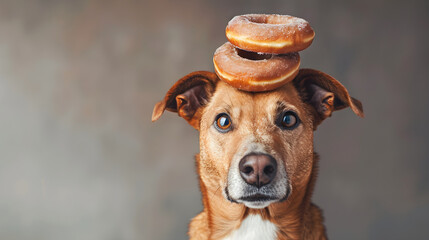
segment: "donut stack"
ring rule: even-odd
[[[234,17],[228,24],[226,28],[226,36],[229,42],[225,43],[215,51],[213,59],[215,71],[220,79],[234,87],[244,91],[259,92],[272,90],[281,86],[294,79],[298,73],[300,64],[300,57],[298,52],[307,48],[312,42],[315,34],[308,22],[303,19],[291,16],[285,15],[248,14]]]

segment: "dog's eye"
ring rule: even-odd
[[[224,133],[230,131],[231,129],[231,120],[228,114],[224,113],[220,113],[222,114],[217,115],[215,119],[214,125],[216,129],[220,132]]]
[[[284,129],[290,130],[293,129],[299,125],[299,119],[295,112],[289,111],[287,111],[282,114],[281,113],[279,120],[278,118],[277,124],[278,126]]]

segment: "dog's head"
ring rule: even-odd
[[[199,173],[206,188],[216,190],[221,189],[225,198],[233,202],[242,203],[251,208],[263,208],[274,202],[285,200],[291,195],[292,189],[300,189],[307,185],[313,164],[313,132],[319,124],[337,110],[349,107],[358,115],[363,117],[362,104],[357,100],[350,97],[345,87],[332,77],[316,70],[302,69],[293,81],[273,91],[256,93],[240,91],[219,80],[214,73],[201,71],[192,73],[179,80],[167,93],[164,100],[155,105],[152,117],[153,121],[157,120],[165,110],[176,112],[200,132],[200,148]]]

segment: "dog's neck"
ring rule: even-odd
[[[204,180],[200,175],[200,185],[203,197],[204,211],[207,215],[207,226],[210,233],[210,239],[221,239],[230,234],[235,230],[239,228],[243,220],[250,215],[259,215],[262,219],[267,220],[274,224],[277,229],[276,234],[278,239],[301,239],[307,228],[312,227],[307,225],[312,222],[309,218],[313,217],[308,213],[311,203],[311,198],[317,174],[317,169],[318,157],[315,153],[312,160],[313,164],[311,175],[307,181],[299,186],[293,186],[293,190],[291,196],[284,202],[274,203],[263,209],[251,209],[246,207],[242,204],[233,203],[225,199],[221,189],[207,186]],[[199,162],[199,155],[196,155],[197,163]]]

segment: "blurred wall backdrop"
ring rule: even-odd
[[[314,44],[302,53],[302,66],[319,69],[336,77],[364,104],[366,119],[359,119],[349,110],[337,112],[320,127],[316,134],[315,147],[321,156],[320,169],[314,200],[323,209],[329,237],[335,239],[429,239],[429,127],[429,70],[429,1],[407,1],[370,0],[348,1],[339,0],[317,1],[195,1],[154,0],[150,1],[80,1],[32,1],[0,0],[0,239],[9,240],[73,240],[95,240],[118,239],[131,240],[186,239],[187,224],[202,208],[193,157],[198,151],[198,133],[177,116],[168,112],[154,125],[150,121],[153,106],[176,80],[193,70],[213,70],[212,55],[217,47],[226,41],[223,29],[233,16],[246,13],[275,13],[295,15],[307,19],[316,31]]]

